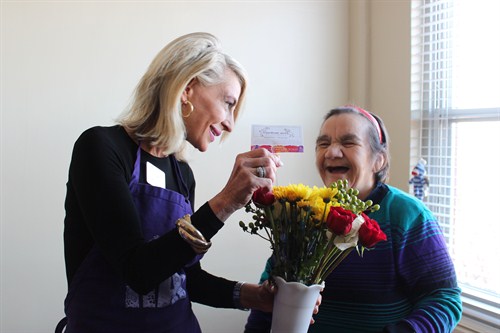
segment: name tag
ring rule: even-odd
[[[147,183],[153,186],[160,187],[166,189],[165,173],[160,169],[149,162],[146,162],[146,179]]]

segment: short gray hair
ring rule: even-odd
[[[356,114],[364,118],[369,120],[371,124],[369,132],[369,143],[373,155],[381,154],[384,158],[384,163],[379,171],[375,173],[375,178],[376,182],[381,182],[385,183],[388,179],[390,165],[389,140],[388,133],[384,124],[381,118],[374,114],[365,110],[363,110],[372,116],[378,124],[381,133],[381,137],[380,139],[378,130],[372,122],[365,114],[359,111],[360,107],[349,105],[333,108],[325,115],[323,123],[328,119],[333,116],[345,113],[351,113]]]

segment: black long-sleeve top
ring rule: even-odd
[[[216,307],[234,307],[232,296],[233,289],[236,282],[214,276],[204,271],[198,263],[188,268],[183,267],[194,258],[195,254],[191,248],[179,235],[175,229],[156,239],[148,242],[144,239],[141,229],[141,218],[138,214],[129,189],[129,185],[134,167],[138,147],[121,126],[116,125],[111,127],[94,127],[84,132],[75,143],[70,166],[65,204],[64,239],[66,271],[68,285],[70,285],[80,265],[93,246],[97,246],[114,270],[131,288],[140,293],[145,294],[154,288],[161,282],[182,268],[186,271],[188,292],[191,300]],[[147,160],[166,173],[166,188],[189,196],[194,211],[195,180],[191,169],[187,163],[179,162],[182,176],[190,192],[184,194],[178,186],[168,158],[157,158],[141,150],[141,169],[140,182],[145,182],[145,164]],[[209,241],[223,225],[206,202],[191,217],[191,222]]]

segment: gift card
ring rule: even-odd
[[[304,147],[302,133],[302,127],[300,126],[262,125],[252,125],[251,136],[251,150],[259,148],[264,148],[274,153],[291,152],[297,153],[299,152],[303,152]]]

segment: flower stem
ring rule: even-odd
[[[332,235],[332,236],[325,246],[323,251],[321,252],[324,253],[324,254],[320,260],[320,262],[311,280],[315,282],[312,283],[320,283],[318,282],[321,276],[321,272],[323,271],[324,266],[329,260],[333,253],[331,251],[334,246],[333,239],[334,241],[334,235]]]
[[[355,247],[352,247],[345,250],[340,252],[340,253],[332,262],[328,264],[326,269],[324,273],[320,275],[320,279],[317,281],[322,281],[322,280],[326,279],[327,276],[331,274],[336,267],[347,257],[354,248]],[[320,282],[316,282],[314,283],[318,283]]]

